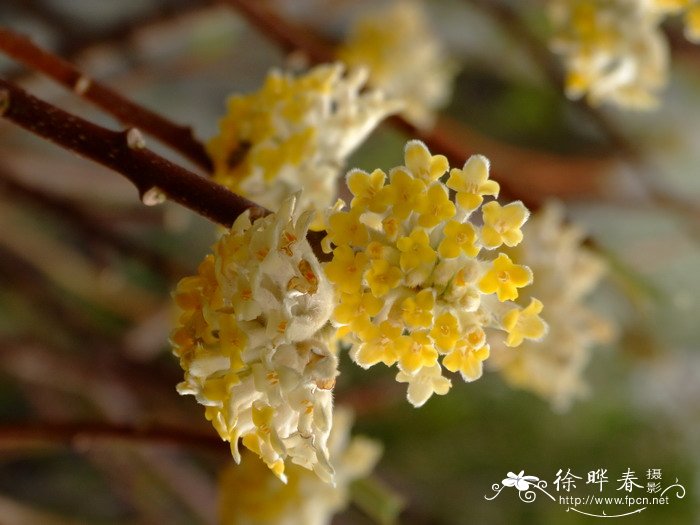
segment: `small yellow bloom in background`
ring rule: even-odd
[[[371,241],[367,246],[366,252],[368,257],[373,260],[378,259],[384,258],[384,256],[387,251],[387,247],[380,242],[376,241]]]
[[[543,305],[538,299],[532,299],[529,305],[525,309],[516,308],[511,310],[505,314],[502,320],[503,325],[508,334],[506,345],[512,347],[516,347],[520,345],[524,339],[537,340],[541,339],[546,333],[546,325],[539,315],[543,309]]]
[[[500,302],[517,299],[518,295],[518,289],[528,285],[532,282],[533,278],[531,270],[525,266],[515,265],[506,254],[500,253],[496,260],[493,261],[492,267],[482,278],[479,282],[479,289],[484,293],[489,294],[496,293]]]
[[[380,89],[389,96],[403,102],[402,116],[418,128],[430,128],[434,122],[436,110],[445,105],[450,98],[452,81],[456,71],[454,64],[447,58],[444,47],[431,27],[426,13],[419,2],[408,0],[399,0],[369,13],[355,23],[346,42],[338,51],[338,57],[349,65],[367,67],[370,73],[369,82],[374,88]]]
[[[341,290],[336,295],[337,306],[332,321],[350,347],[350,357],[364,369],[380,362],[399,368],[397,381],[408,383],[407,399],[415,406],[421,406],[432,394],[445,394],[451,386],[450,380],[442,376],[443,367],[460,373],[471,382],[481,374],[481,362],[489,356],[485,333],[505,330],[500,321],[505,311],[517,307],[510,300],[518,297],[518,290],[532,282],[532,272],[525,266],[515,265],[506,254],[499,254],[495,261],[477,258],[485,246],[484,238],[498,238],[489,248],[500,246],[505,238],[507,246],[517,245],[521,238],[520,228],[529,216],[521,202],[501,206],[493,201],[483,205],[485,221],[483,227],[471,220],[472,212],[480,207],[484,197],[498,194],[498,184],[488,180],[488,160],[475,155],[455,177],[463,194],[478,200],[473,210],[455,207],[442,176],[450,170],[441,156],[431,154],[425,145],[417,141],[408,141],[404,151],[404,165],[390,169],[390,181],[378,174],[372,182],[369,175],[351,172],[356,197],[349,211],[344,211],[342,202],[328,211],[328,230],[323,242],[329,249],[335,244],[333,260],[325,265],[331,281],[341,282],[344,269],[362,254],[366,267],[355,294],[363,299],[350,300]],[[370,198],[358,198],[371,184],[371,195],[386,198],[378,208]],[[350,231],[353,224],[365,224],[367,235],[358,236]],[[382,302],[369,305],[363,304],[371,296]],[[476,181],[474,185],[464,178],[465,174]],[[352,288],[358,284],[354,273]],[[484,235],[484,229],[493,231]]]
[[[658,94],[667,82],[669,71],[669,47],[661,26],[666,16],[681,10],[680,2],[670,2],[664,0],[549,0],[550,21],[554,31],[550,43],[551,49],[562,57],[565,70],[565,94],[572,99],[579,99],[585,96],[591,105],[610,103],[627,109],[644,110],[652,109],[658,105]]]
[[[419,215],[418,224],[423,227],[427,228],[431,228],[453,217],[456,212],[456,206],[449,200],[449,196],[445,188],[440,185],[433,185],[428,189],[427,194],[423,196],[417,208]]]
[[[523,237],[521,228],[529,216],[529,212],[525,206],[519,201],[513,202],[503,207],[497,202],[493,201],[486,204],[482,207],[482,211],[484,226],[482,227],[481,236],[484,247],[491,249],[496,248],[504,244],[510,247],[515,246],[521,242]]]
[[[382,225],[384,232],[386,236],[388,241],[395,241],[399,235],[403,232],[403,225],[402,221],[395,217],[389,216],[382,221]]]
[[[435,250],[431,247],[429,238],[425,230],[417,228],[412,231],[410,236],[400,238],[397,242],[397,248],[401,251],[400,262],[401,269],[405,272],[412,270],[420,266],[433,264],[437,257]]]
[[[498,371],[509,384],[532,391],[546,399],[558,410],[565,410],[574,399],[585,395],[588,390],[583,377],[584,370],[596,346],[610,341],[614,332],[612,323],[584,303],[604,275],[605,265],[601,258],[582,245],[583,231],[570,224],[563,224],[563,207],[549,203],[531,217],[523,229],[524,242],[510,251],[514,261],[530,266],[537,277],[524,296],[522,304],[504,308],[500,315],[502,326],[507,332],[507,337],[490,338],[491,354],[488,363],[491,369]]]
[[[405,157],[406,167],[414,174],[428,184],[440,178],[446,173],[449,168],[449,164],[447,158],[443,155],[431,155],[427,147],[420,141],[414,140],[408,142],[406,146]]]
[[[248,453],[240,466],[232,464],[223,469],[219,481],[219,516],[221,525],[330,525],[334,515],[345,509],[350,501],[350,487],[353,482],[369,476],[378,461],[382,450],[380,444],[363,436],[350,436],[353,419],[352,412],[341,406],[336,409],[332,423],[332,430],[328,439],[329,454],[336,470],[334,486],[325,483],[303,467],[292,464],[287,469],[288,484],[280,483],[259,459]]]
[[[453,168],[450,172],[450,176],[447,182],[447,187],[457,192],[457,202],[461,208],[470,212],[479,207],[483,201],[483,196],[487,195],[497,197],[501,188],[497,182],[489,179],[489,162],[487,158],[481,155],[473,155],[467,161],[462,169]]]
[[[476,228],[470,223],[462,223],[452,220],[445,225],[444,231],[445,237],[439,245],[438,250],[441,257],[448,259],[457,257],[463,253],[470,257],[475,257],[479,253],[480,249],[476,244],[477,238]]]

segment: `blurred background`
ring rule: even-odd
[[[554,412],[547,400],[513,388],[492,372],[470,385],[456,380],[449,396],[435,396],[420,410],[409,406],[391,371],[377,367],[365,372],[343,356],[336,399],[356,411],[356,432],[381,441],[385,450],[373,478],[406,504],[398,522],[413,524],[587,523],[592,519],[542,499],[525,505],[512,490],[489,502],[483,497],[512,470],[553,481],[559,468],[584,476],[591,470],[607,467],[612,484],[629,467],[641,477],[649,469],[662,469],[666,482],[677,478],[687,489],[686,497],[620,520],[629,523],[700,523],[700,333],[697,322],[700,288],[700,49],[685,42],[674,23],[664,26],[672,51],[670,80],[657,110],[640,113],[611,108],[593,109],[563,96],[557,59],[547,48],[549,31],[543,2],[435,0],[426,3],[434,27],[459,69],[452,100],[444,112],[461,123],[459,137],[466,153],[481,152],[491,159],[495,177],[538,205],[553,196],[564,202],[567,216],[587,231],[611,269],[588,303],[617,328],[614,343],[594,349],[585,376],[590,392],[564,412]],[[191,524],[216,522],[218,472],[230,459],[227,445],[219,442],[195,401],[174,392],[182,373],[167,344],[171,323],[170,291],[179,278],[192,273],[216,237],[211,223],[172,203],[144,208],[134,188],[119,176],[42,141],[5,121],[0,121],[0,523],[154,523]],[[257,90],[270,67],[287,65],[289,57],[229,6],[195,0],[2,0],[0,23],[27,34],[125,95],[181,123],[190,123],[201,140],[213,135],[229,94]],[[279,14],[330,40],[341,41],[353,19],[376,2],[339,0],[297,0],[269,3]],[[0,74],[60,107],[115,129],[120,126],[79,98],[0,55]],[[349,167],[388,169],[401,163],[405,134],[385,124],[352,157]],[[354,504],[333,523],[374,523],[371,513]],[[148,146],[186,166],[188,162],[149,139]]]

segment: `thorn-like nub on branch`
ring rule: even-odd
[[[163,203],[166,199],[166,194],[159,188],[154,186],[142,193],[141,198],[144,205],[149,206],[154,206]]]
[[[143,136],[140,131],[136,128],[130,128],[127,132],[126,136],[127,144],[130,149],[142,149],[146,147],[146,142]]]
[[[78,95],[81,96],[87,92],[91,85],[91,79],[83,75],[78,78],[73,87],[73,91]]]

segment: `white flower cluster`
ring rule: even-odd
[[[563,57],[567,75],[565,85],[567,96],[576,99],[585,95],[592,105],[609,102],[625,107],[641,109],[652,107],[657,103],[657,93],[667,83],[669,55],[668,45],[660,28],[664,15],[650,0],[550,0],[550,18],[554,28],[554,35],[551,42],[552,49]]]
[[[536,345],[526,340],[518,349],[509,348],[495,340],[492,344],[491,364],[512,385],[530,390],[551,401],[554,408],[561,411],[569,407],[573,399],[586,394],[587,390],[582,374],[589,361],[593,347],[609,341],[613,333],[612,325],[583,302],[604,276],[606,266],[599,257],[581,245],[583,235],[581,229],[563,224],[563,209],[559,206],[551,203],[531,217],[523,229],[524,237],[522,244],[512,250],[513,260],[531,267],[538,277],[524,295],[535,294],[548,306],[543,315],[549,326],[549,332],[545,339]]]
[[[337,373],[337,359],[324,329],[332,312],[333,291],[306,239],[311,212],[295,215],[296,195],[283,202],[280,212],[251,222],[247,212],[240,216],[229,231],[215,245],[213,254],[206,257],[196,275],[181,280],[174,295],[181,314],[171,340],[186,376],[178,388],[180,394],[193,394],[206,408],[206,415],[223,439],[230,442],[233,456],[239,462],[238,441],[261,457],[277,476],[285,480],[285,459],[313,470],[325,481],[332,481],[333,471],[328,459],[327,441],[332,421],[332,391]]]
[[[219,124],[220,132],[209,143],[208,150],[214,164],[214,181],[271,209],[278,209],[286,196],[303,189],[298,205],[301,210],[312,210],[316,213],[311,229],[323,229],[322,212],[336,199],[339,174],[347,158],[382,120],[402,107],[401,102],[385,99],[381,91],[365,89],[367,70],[360,67],[345,74],[343,64],[322,64],[297,77],[277,71],[271,72],[260,91],[247,95],[234,95],[228,101],[228,112]]]
[[[220,481],[221,525],[327,525],[332,522],[333,515],[345,508],[349,500],[349,489],[352,482],[368,475],[378,461],[381,451],[379,444],[361,436],[351,437],[352,414],[342,408],[336,410],[333,419],[333,429],[328,441],[330,456],[336,471],[334,486],[324,483],[307,470],[293,465],[288,470],[288,481],[286,485],[279,483],[260,462],[252,458],[241,465],[225,469]]]
[[[418,127],[427,128],[433,125],[435,111],[447,103],[451,94],[451,84],[457,69],[447,58],[442,44],[431,28],[427,15],[419,3],[414,1],[402,0],[368,14],[354,25],[346,42],[339,51],[339,57],[350,66],[363,66],[369,68],[371,85],[384,91],[387,95],[405,101],[405,107],[402,113],[404,117]]]

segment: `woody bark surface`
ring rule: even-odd
[[[213,182],[169,161],[144,147],[138,131],[134,129],[118,132],[99,126],[58,108],[29,94],[10,82],[0,79],[0,115],[35,134],[120,173],[136,186],[143,199],[149,191],[161,192],[170,199],[224,226],[230,226],[241,213],[250,209],[251,220],[266,215],[269,211]]]

